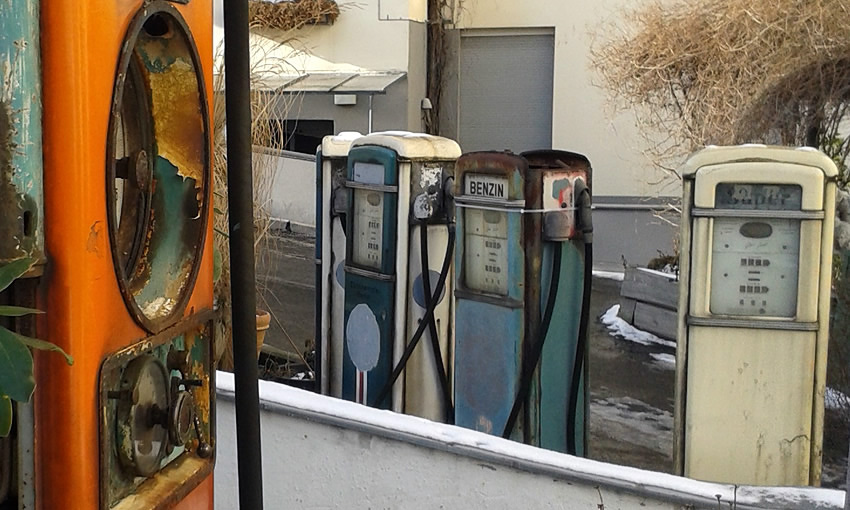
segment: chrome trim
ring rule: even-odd
[[[771,319],[760,320],[756,319],[740,319],[713,317],[698,317],[689,315],[687,321],[689,326],[726,327],[731,328],[764,329],[790,331],[805,331],[810,332],[819,330],[819,322],[796,322],[783,320]]]
[[[354,188],[382,192],[398,193],[399,189],[397,185],[390,185],[370,184],[349,180],[345,180],[345,188]]]
[[[824,219],[824,211],[807,211],[795,210],[791,211],[783,210],[746,210],[724,209],[702,208],[695,208],[690,212],[693,217],[753,218],[768,219],[772,218],[783,219],[820,220]]]
[[[347,264],[344,267],[344,272],[372,279],[383,281],[395,281],[395,275],[389,275],[374,271],[351,266]]]

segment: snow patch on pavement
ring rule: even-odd
[[[655,364],[664,368],[671,369],[675,369],[676,363],[676,359],[675,355],[666,353],[650,353],[650,357],[656,362]]]
[[[595,277],[603,278],[622,282],[624,279],[624,273],[622,272],[603,271],[599,270],[593,270],[591,274]]]
[[[676,343],[671,341],[660,338],[650,333],[640,330],[629,324],[618,316],[620,305],[616,304],[610,308],[601,316],[600,320],[608,329],[610,334],[621,337],[626,340],[634,342],[643,345],[651,345],[655,344],[673,348],[676,348]]]
[[[825,400],[824,404],[827,409],[833,410],[850,408],[850,397],[840,391],[827,387],[825,394]]]

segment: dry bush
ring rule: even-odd
[[[216,350],[222,354],[218,366],[224,370],[232,370],[233,364],[231,310],[229,239],[227,188],[226,119],[225,87],[222,51],[217,51],[214,84],[214,151],[214,243],[216,252],[220,255],[221,273],[215,284],[216,307],[220,310],[221,324],[217,333],[223,344]],[[264,80],[268,77],[286,73],[289,68],[284,59],[271,56],[265,48],[253,44],[250,48],[251,54],[251,86],[252,143],[256,146],[284,147],[283,129],[273,129],[274,122],[286,116],[297,97],[258,90],[265,89]],[[275,237],[270,234],[271,220],[269,211],[276,159],[268,154],[254,151],[252,158],[252,168],[254,203],[254,239],[255,267],[270,266],[269,253],[274,247]],[[258,298],[264,294],[258,280]]]
[[[249,1],[249,21],[252,27],[268,28],[286,31],[297,29],[309,24],[333,23],[339,15],[339,8],[335,0],[300,0],[275,2],[264,0]]]
[[[627,12],[621,24],[606,27],[606,40],[592,49],[592,65],[601,75],[604,87],[611,92],[616,108],[635,111],[639,128],[650,142],[652,159],[663,168],[671,169],[671,162],[706,144],[730,144],[752,142],[819,146],[835,159],[843,170],[850,146],[839,130],[850,102],[850,5],[844,0],[713,0],[661,2],[657,0]]]

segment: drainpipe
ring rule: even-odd
[[[371,134],[373,131],[373,94],[370,93],[368,97],[369,97],[368,108],[368,130],[367,134]]]
[[[256,297],[254,257],[253,198],[250,93],[250,76],[248,0],[226,0],[224,4],[225,73],[226,101],[228,199],[229,215],[229,240],[231,263],[231,293],[237,298],[232,300],[232,334],[234,350],[234,367],[239,503],[240,510],[263,510],[263,500],[256,333]]]

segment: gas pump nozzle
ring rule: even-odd
[[[575,191],[577,196],[576,203],[576,228],[582,232],[585,243],[592,243],[593,238],[592,209],[592,202],[590,190],[583,179],[577,179],[575,185]]]

